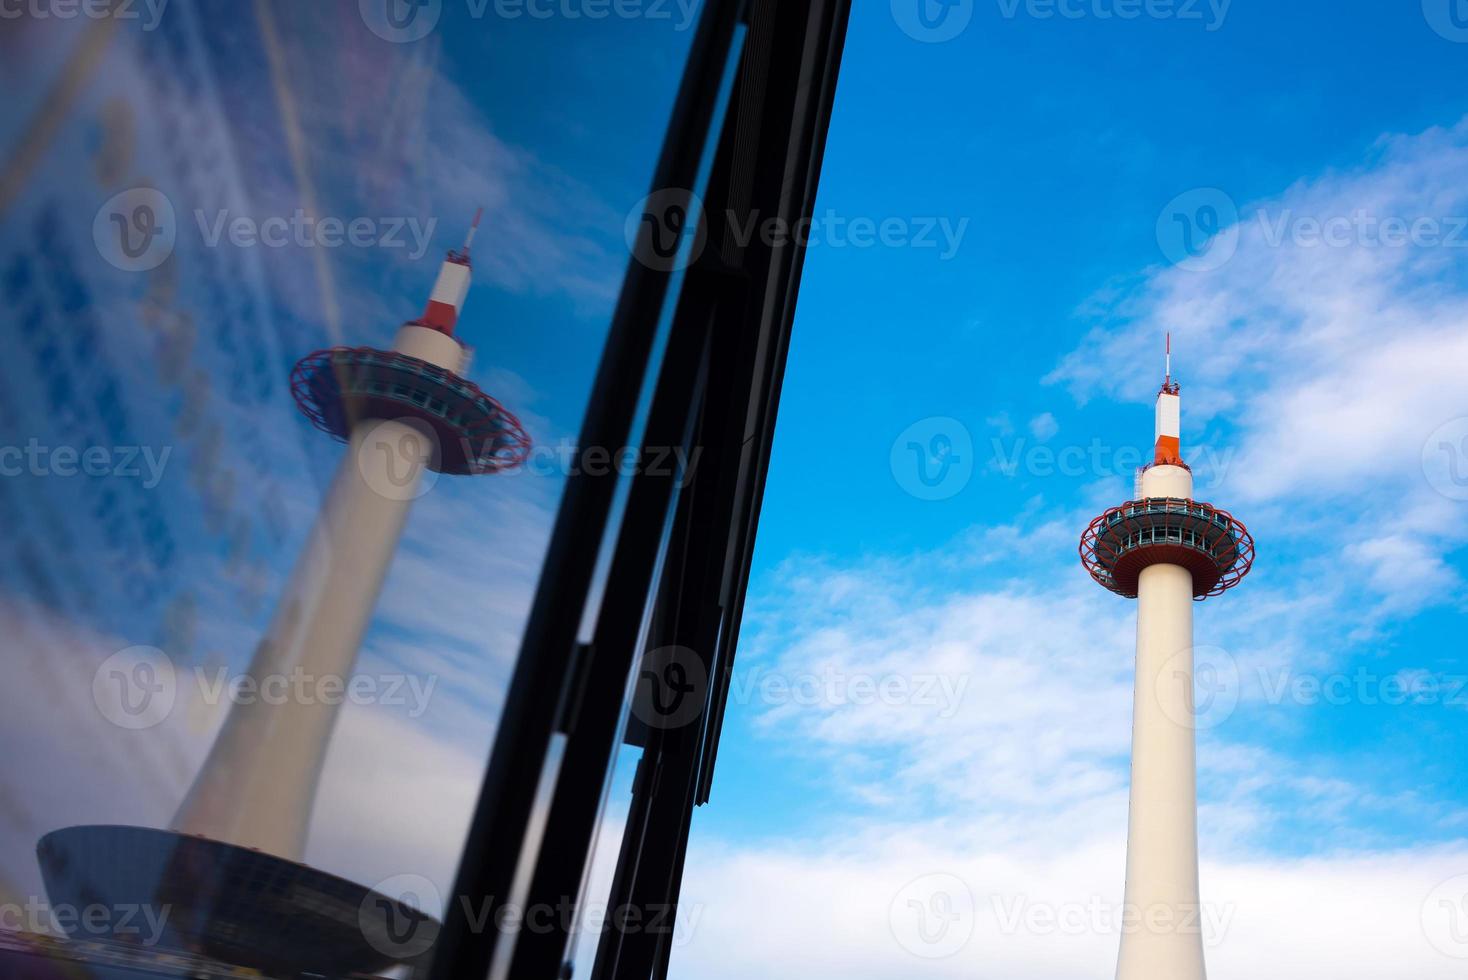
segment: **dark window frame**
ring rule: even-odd
[[[699,465],[691,474],[638,466],[615,537],[608,535],[619,476],[575,465],[566,487],[430,973],[434,980],[487,977],[492,963],[507,957],[509,980],[569,976],[569,923],[553,915],[549,929],[502,931],[493,926],[519,880],[530,880],[524,907],[558,907],[582,888],[610,767],[624,738],[643,749],[608,905],[676,909],[693,809],[708,801],[739,630],[804,252],[790,241],[735,241],[728,218],[779,217],[792,228],[811,216],[851,0],[707,0],[651,187],[665,201],[710,174],[703,193],[708,245],[683,276],[659,368],[654,362],[662,313],[677,275],[630,261],[578,442],[579,450],[626,445],[643,392],[658,367],[642,443],[644,460],[659,447],[699,447]],[[702,713],[695,724],[657,731],[624,719],[626,680],[645,649],[671,645],[692,649],[708,672]],[[597,980],[645,980],[668,975],[672,916],[659,931],[609,929],[601,938],[592,975]],[[566,741],[550,787],[543,837],[535,854],[525,853],[544,772],[558,732]],[[579,643],[577,634],[603,557],[610,568],[590,644]],[[491,915],[476,926],[468,910]]]

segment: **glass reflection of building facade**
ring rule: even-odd
[[[540,976],[549,961],[605,978],[666,972],[666,937],[560,923],[548,934],[467,928],[452,896],[481,894],[540,839],[553,843],[516,886],[524,901],[675,906],[681,834],[708,787],[722,692],[705,683],[695,724],[664,729],[624,702],[645,649],[697,625],[679,610],[724,604],[697,656],[715,679],[732,654],[770,426],[800,255],[721,237],[718,203],[797,218],[810,210],[844,22],[844,3],[818,3],[798,16],[774,3],[708,3],[694,24],[645,18],[499,19],[492,4],[419,4],[435,21],[422,36],[393,36],[367,2],[258,2],[220,7],[176,0],[158,7],[116,4],[83,16],[9,19],[0,38],[0,333],[9,355],[0,364],[0,503],[8,523],[0,566],[0,643],[11,680],[0,694],[9,761],[0,767],[0,905],[23,912],[0,928],[0,969],[14,976],[292,975],[305,965],[319,972],[471,976],[495,957],[504,976]],[[647,473],[544,463],[484,490],[435,482],[416,505],[353,678],[295,678],[284,696],[344,699],[304,857],[326,884],[310,894],[265,861],[161,838],[232,703],[271,695],[246,669],[342,451],[324,446],[290,401],[289,370],[303,353],[330,346],[384,345],[427,294],[438,260],[478,204],[488,210],[476,247],[476,292],[460,334],[474,350],[473,372],[524,401],[536,442],[606,449],[691,439],[705,449],[697,499]],[[629,232],[650,189],[693,188],[711,205],[709,245],[672,270],[644,260]],[[657,759],[686,791],[670,810],[631,777]],[[536,627],[547,611],[600,641],[596,658]],[[136,882],[186,882],[187,892],[137,895],[97,872],[103,866]],[[737,303],[705,270],[742,269],[757,286]],[[355,889],[381,889],[385,925],[374,933]],[[81,824],[135,829],[67,842],[55,832]],[[442,916],[447,931],[434,951],[413,923]],[[74,887],[60,899],[40,873],[47,858]],[[713,299],[749,319],[714,333]],[[579,683],[580,729],[567,730],[564,692]],[[755,440],[726,441],[734,418],[760,420]],[[719,580],[689,571],[695,559],[730,571]],[[549,796],[535,813],[520,805],[527,786]],[[696,366],[714,356],[729,369],[718,379]],[[229,911],[248,892],[279,899]],[[593,837],[619,841],[591,863]]]

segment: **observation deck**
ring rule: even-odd
[[[1179,498],[1144,498],[1112,508],[1093,520],[1081,537],[1079,550],[1082,562],[1093,579],[1110,591],[1127,598],[1136,598],[1141,571],[1152,564],[1174,564],[1191,572],[1195,601],[1220,594],[1238,584],[1250,571],[1254,557],[1254,542],[1246,527],[1226,511],[1207,503]]]
[[[138,910],[131,934],[119,928],[112,939],[137,945],[149,911],[160,920],[155,950],[139,946],[140,952],[194,954],[273,976],[340,976],[346,973],[376,973],[426,958],[439,932],[438,920],[404,902],[328,873],[263,852],[190,835],[139,827],[106,825],[68,827],[43,836],[36,850],[52,905],[83,909],[99,904],[117,914],[126,909]],[[67,931],[83,938],[88,932],[74,921]]]
[[[525,462],[531,443],[518,419],[478,386],[445,369],[405,354],[365,347],[337,347],[314,352],[298,361],[291,374],[291,391],[301,411],[319,429],[345,442],[353,426],[367,419],[415,419],[427,425],[435,435],[438,450],[428,464],[438,472],[459,475],[474,475],[511,469]]]

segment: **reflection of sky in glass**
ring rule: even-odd
[[[474,479],[441,478],[416,504],[358,666],[391,704],[344,707],[324,775],[307,861],[368,883],[404,871],[429,875],[446,890],[490,740],[561,484],[559,448],[575,436],[625,262],[624,215],[645,192],[690,36],[682,19],[503,19],[492,5],[446,2],[433,32],[413,43],[389,43],[366,28],[355,4],[258,3],[199,8],[174,0],[151,31],[140,23],[20,21],[0,43],[5,197],[0,204],[0,332],[10,353],[0,368],[6,446],[36,445],[20,476],[0,480],[0,505],[11,525],[0,564],[0,616],[6,663],[20,672],[0,695],[7,759],[0,767],[0,889],[40,895],[33,846],[42,832],[79,822],[166,824],[207,748],[223,707],[202,703],[200,685],[246,666],[342,451],[295,412],[286,380],[296,358],[330,344],[387,346],[400,322],[420,314],[444,250],[459,244],[477,205],[487,210],[474,250],[476,279],[457,333],[475,352],[468,375],[519,414],[541,451],[531,472]],[[178,667],[178,702],[162,724],[135,732],[112,725],[93,702],[93,673],[110,654],[138,644],[163,648]],[[131,271],[158,253],[127,254],[102,208],[116,193],[153,187],[174,210],[170,258],[151,271]],[[276,223],[285,246],[240,245],[235,220]],[[66,477],[55,447],[98,448],[92,477]],[[355,226],[354,243],[302,246],[298,234],[343,237]]]

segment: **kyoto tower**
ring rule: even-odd
[[[310,819],[325,756],[343,697],[287,697],[241,699],[234,702],[201,769],[168,830],[119,826],[76,826],[46,834],[37,850],[53,904],[171,909],[161,945],[270,973],[369,973],[427,952],[438,924],[399,896],[387,896],[302,864]],[[517,419],[462,375],[470,354],[453,333],[471,281],[470,249],[479,214],[462,248],[447,253],[423,316],[400,326],[391,350],[339,347],[312,353],[298,362],[291,375],[292,396],[313,425],[348,444],[317,518],[247,672],[262,693],[268,678],[330,679],[340,691],[349,681],[410,507],[427,473],[472,475],[498,472],[523,463],[530,443]],[[428,941],[405,944],[405,934]]]
[[[1193,475],[1180,454],[1180,388],[1171,376],[1169,336],[1165,379],[1156,399],[1154,460],[1141,472],[1136,499],[1109,510],[1091,522],[1079,542],[1082,562],[1095,581],[1120,596],[1138,599],[1133,736],[1125,897],[1129,919],[1121,940],[1117,980],[1205,980],[1198,870],[1193,627],[1192,602],[1219,595],[1239,583],[1251,568],[1255,548],[1248,530],[1225,510],[1193,499]]]

